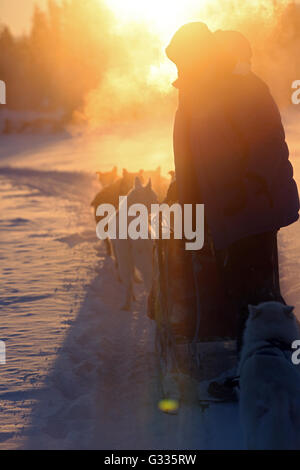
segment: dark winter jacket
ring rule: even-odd
[[[179,85],[179,106],[176,116],[174,130],[174,153],[179,199],[181,203],[204,203],[206,218],[217,249],[225,248],[234,242],[248,236],[279,229],[298,220],[299,202],[297,187],[293,177],[293,172],[280,114],[267,86],[253,72],[246,75],[231,75],[226,84],[218,85],[213,91],[206,93],[204,89],[192,92]]]

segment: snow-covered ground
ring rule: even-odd
[[[204,411],[198,406],[194,386],[191,382],[178,416],[162,415],[157,406],[159,400],[158,373],[154,345],[155,326],[146,316],[146,298],[141,286],[137,286],[137,301],[131,314],[120,310],[122,286],[117,280],[111,260],[106,258],[101,243],[96,239],[93,218],[88,204],[99,187],[93,171],[116,164],[134,169],[156,167],[162,156],[165,172],[172,164],[169,136],[156,144],[153,158],[149,161],[149,148],[142,145],[142,136],[132,148],[130,138],[120,141],[114,137],[98,138],[62,135],[54,136],[1,136],[0,163],[0,237],[1,289],[0,293],[1,339],[6,342],[7,364],[1,365],[0,404],[0,449],[26,448],[75,449],[84,448],[119,449],[237,449],[242,447],[237,405],[215,405]],[[280,233],[281,273],[283,292],[288,302],[294,304],[300,316],[299,248],[300,242],[300,224],[296,223]],[[295,145],[298,139],[293,128],[291,152],[296,175],[300,185],[300,164]],[[124,157],[131,147],[130,162]]]

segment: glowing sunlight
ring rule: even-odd
[[[127,22],[129,21],[146,22],[156,29],[157,29],[162,39],[167,38],[178,27],[185,22],[193,19],[193,14],[210,1],[208,0],[185,0],[184,2],[177,0],[154,0],[150,1],[144,0],[127,0],[126,2],[123,0],[106,0],[108,5],[116,14],[119,20]]]

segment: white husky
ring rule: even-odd
[[[148,239],[141,239],[133,240],[128,237],[127,239],[118,239],[112,240],[115,254],[117,259],[119,275],[126,289],[126,296],[123,310],[131,310],[131,305],[134,298],[133,287],[133,283],[136,267],[142,276],[146,290],[150,291],[152,280],[152,260],[153,242],[149,234]],[[143,204],[147,209],[150,214],[151,205],[158,202],[156,194],[152,189],[151,178],[146,186],[143,186],[139,178],[136,177],[134,188],[127,194],[127,201],[128,207],[134,204]],[[127,221],[130,222],[130,217]]]
[[[300,449],[300,371],[291,361],[292,345],[293,341],[300,338],[298,326],[293,312],[293,308],[277,302],[267,302],[255,307],[249,305],[249,316],[246,326],[244,337],[244,344],[239,365],[240,385],[240,417],[248,449],[269,449],[273,450],[292,449]]]

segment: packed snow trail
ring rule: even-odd
[[[242,447],[237,404],[213,405],[203,411],[197,401],[195,384],[189,382],[178,416],[166,415],[159,411],[157,405],[160,398],[158,370],[154,347],[155,325],[146,315],[146,297],[141,286],[135,286],[138,296],[132,313],[121,311],[120,307],[123,297],[122,285],[116,279],[113,263],[105,257],[102,245],[95,237],[94,225],[89,203],[98,186],[92,173],[96,168],[86,168],[90,173],[76,173],[87,160],[89,148],[76,139],[46,140],[30,148],[22,145],[23,137],[19,136],[4,143],[0,150],[1,210],[1,238],[0,242],[1,272],[1,339],[5,340],[7,348],[7,365],[1,365],[1,415],[0,448],[23,448],[72,449],[85,448],[108,449],[238,449]],[[295,224],[281,231],[279,239],[282,289],[288,303],[295,305],[298,317],[300,310],[299,254],[300,236],[300,223]],[[297,155],[292,160],[297,178],[300,183],[300,163]]]
[[[91,240],[95,241],[95,232],[86,230],[92,218],[90,214],[81,210],[84,204],[88,209],[89,196],[86,187],[92,187],[92,177],[68,172],[43,172],[39,170],[1,167],[0,172],[0,199],[1,205],[0,228],[1,290],[0,295],[1,339],[6,344],[6,364],[1,365],[1,383],[0,387],[1,413],[0,444],[2,448],[15,447],[18,439],[23,440],[23,430],[29,424],[33,404],[39,399],[42,386],[58,354],[61,344],[70,325],[77,313],[85,294],[87,286],[95,275],[94,266],[95,254]],[[85,186],[84,192],[79,190]],[[80,239],[81,245],[76,244]]]
[[[70,328],[53,370],[47,380],[47,390],[34,412],[26,448],[64,448],[129,449],[183,449],[240,448],[239,427],[236,405],[219,406],[202,411],[197,403],[196,390],[192,383],[177,416],[166,415],[157,409],[160,398],[158,370],[154,346],[155,324],[146,317],[146,298],[141,288],[136,289],[138,294],[134,310],[130,313],[120,310],[120,302],[123,292],[122,286],[117,282],[112,261],[105,258],[101,249],[98,269],[99,273],[90,286],[77,318]]]

